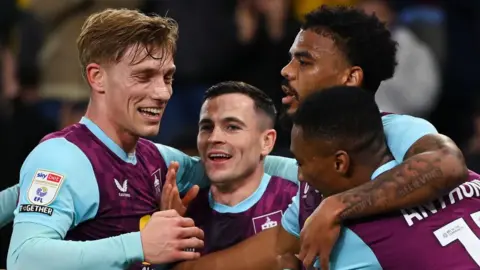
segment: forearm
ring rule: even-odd
[[[62,270],[66,268],[71,269],[80,270],[95,269],[118,270],[127,268],[133,262],[143,260],[143,252],[139,233],[134,233],[93,241],[87,241],[83,242],[75,241],[67,241],[59,239],[59,235],[47,227],[39,225],[26,223],[19,223],[15,225],[10,246],[8,261],[8,269],[14,270],[19,269],[37,269]],[[33,228],[35,233],[31,233]]]
[[[277,269],[277,253],[275,248],[278,229],[278,227],[262,232],[230,248],[203,256],[199,259],[194,261],[183,262],[175,266],[173,270],[188,270],[192,269],[197,270],[222,270],[227,269],[231,270],[260,269]]]
[[[13,221],[14,215],[14,211],[16,207],[17,201],[18,199],[19,189],[18,185],[16,185],[11,187],[0,192],[0,228],[4,226],[10,222]]]
[[[373,215],[425,203],[443,194],[452,188],[466,181],[468,176],[468,170],[464,162],[462,154],[451,140],[441,135],[427,135],[422,145],[415,144],[406,156],[406,160],[396,167],[382,174],[370,182],[334,196],[344,205],[338,215],[340,220],[348,219]],[[441,136],[442,140],[437,142],[437,146],[428,145],[432,140],[428,136],[433,136],[437,139]],[[432,148],[436,150],[427,151]]]

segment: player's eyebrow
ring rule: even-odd
[[[290,56],[290,57],[295,58],[306,58],[312,60],[314,60],[314,58],[312,54],[310,52],[306,51],[297,51],[293,52],[289,52]]]
[[[212,124],[213,122],[211,119],[207,118],[203,118],[199,121],[198,125],[200,125],[198,126],[208,124]]]
[[[225,117],[225,118],[221,120],[228,123],[229,123],[233,122],[238,124],[242,126],[246,126],[244,122],[238,118],[233,116],[229,116],[231,117]]]

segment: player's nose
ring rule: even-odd
[[[171,86],[167,85],[163,80],[161,80],[153,86],[152,92],[152,98],[156,100],[168,101],[171,97],[172,93],[173,90],[172,90]]]
[[[225,135],[222,129],[218,127],[214,127],[208,139],[208,142],[211,143],[224,143],[225,141]]]
[[[289,63],[282,68],[281,72],[281,76],[290,81],[291,80],[293,80],[295,76],[295,73],[293,72],[292,61],[289,62]]]

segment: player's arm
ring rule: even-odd
[[[222,270],[226,269],[233,270],[242,270],[246,269],[259,270],[266,270],[270,269],[275,270],[280,269],[279,260],[279,256],[297,254],[299,250],[299,241],[298,239],[300,230],[298,220],[298,211],[299,207],[298,203],[299,195],[297,195],[289,206],[282,218],[282,226],[278,226],[264,231],[236,245],[221,251],[216,252],[203,256],[198,260],[183,262],[177,265],[173,270]]]
[[[15,185],[0,192],[0,228],[4,226],[13,220],[14,216],[14,211],[16,207],[18,198],[19,190],[19,186]]]
[[[433,126],[425,120],[408,116],[390,115],[383,117],[388,146],[396,159],[403,162],[398,166],[382,174],[370,182],[332,197],[344,205],[342,210],[338,212],[339,219],[343,220],[375,214],[412,206],[427,202],[443,194],[450,189],[466,181],[468,172],[462,153],[453,141],[444,135],[438,134]]]
[[[141,240],[139,232],[119,236],[101,240],[81,242],[77,241],[64,241],[67,231],[82,222],[94,217],[98,209],[99,193],[93,170],[87,157],[74,145],[64,139],[60,138],[46,141],[37,146],[27,158],[22,167],[20,174],[20,189],[19,204],[15,212],[14,227],[7,261],[8,269],[39,269],[62,270],[66,268],[79,270],[88,269],[107,269],[111,270],[124,269],[133,261],[139,261],[143,259],[143,253]]]

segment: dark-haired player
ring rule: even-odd
[[[330,269],[387,269],[391,270],[416,269],[428,270],[457,269],[480,269],[480,190],[480,177],[477,173],[469,172],[469,181],[460,185],[448,193],[426,204],[359,221],[346,222],[337,244],[332,252]],[[324,198],[343,192],[347,194],[354,188],[371,180],[376,181],[385,177],[384,172],[398,165],[386,145],[381,116],[373,97],[360,88],[341,86],[315,93],[307,97],[300,105],[293,120],[294,124],[291,134],[291,151],[299,163],[299,180],[317,189]]]
[[[224,249],[260,232],[280,225],[282,216],[298,189],[297,183],[274,176],[265,173],[264,164],[265,158],[273,148],[276,138],[276,132],[273,128],[276,120],[276,110],[272,100],[265,93],[253,86],[240,82],[222,82],[209,88],[206,92],[200,115],[197,145],[207,175],[210,180],[211,187],[202,189],[195,200],[191,203],[186,215],[194,220],[196,225],[204,231],[205,236],[204,241],[205,245],[201,253],[205,254]]]
[[[327,261],[340,228],[339,224],[348,219],[376,214],[424,202],[465,181],[467,172],[461,152],[451,140],[437,133],[436,129],[425,120],[404,115],[389,114],[382,117],[383,124],[388,146],[394,157],[399,162],[405,160],[402,165],[384,173],[384,177],[373,182],[364,184],[347,193],[339,193],[324,200],[320,207],[313,213],[321,201],[321,195],[315,190],[303,182],[297,195],[283,217],[281,227],[261,233],[231,248],[205,256],[195,261],[179,264],[177,269],[277,269],[277,256],[287,253],[298,253],[299,249],[298,237],[306,219],[311,215],[311,220],[304,229],[302,242],[303,248],[300,257],[309,266],[321,248],[323,261]],[[287,82],[283,88],[287,95],[282,102],[289,107],[288,114],[294,114],[300,100],[314,92],[336,85],[361,86],[373,95],[382,81],[392,77],[395,67],[396,44],[391,38],[390,32],[373,16],[369,16],[358,10],[342,7],[322,7],[306,15],[305,22],[297,36],[290,52],[293,58],[281,72]]]

